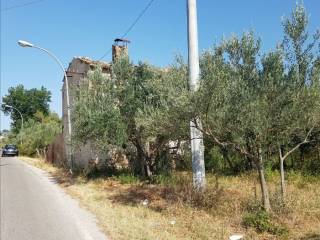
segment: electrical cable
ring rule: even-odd
[[[128,34],[135,26],[138,22],[143,16],[151,6],[155,0],[150,0],[146,6],[140,13],[137,17],[124,33],[121,37],[121,38],[125,38]],[[100,61],[101,60],[109,54],[112,50],[112,48],[107,51],[107,52],[103,54],[103,56],[98,59]]]
[[[17,5],[5,8],[3,8],[2,7],[1,12],[6,11],[8,11],[14,9],[23,7],[35,4],[41,2],[42,2],[46,0],[35,0],[37,1],[32,1]]]

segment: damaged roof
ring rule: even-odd
[[[100,65],[103,68],[110,68],[111,66],[111,64],[106,62],[102,61],[93,60],[87,57],[75,57],[75,58],[80,60],[80,61],[89,65],[92,66]]]

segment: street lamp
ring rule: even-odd
[[[2,106],[16,110],[20,115],[21,119],[21,131],[23,129],[23,125],[24,121],[23,120],[23,116],[21,112],[16,108],[10,105],[5,104]]]
[[[71,142],[71,136],[72,132],[71,123],[71,116],[69,90],[69,84],[68,79],[65,68],[64,68],[62,63],[53,53],[48,50],[41,47],[35,45],[29,42],[23,40],[19,40],[18,43],[21,47],[26,47],[35,48],[43,51],[46,53],[55,60],[55,61],[60,67],[64,74],[65,81],[66,85],[66,89],[67,109],[67,113],[68,129],[68,133],[69,137],[68,141]],[[71,172],[73,169],[73,156],[71,148],[71,146],[69,150],[71,165]]]
[[[21,130],[20,130],[22,134],[24,119],[23,121],[23,116],[21,112],[16,107],[9,105],[5,104],[2,106],[16,110],[20,115],[21,119]],[[22,143],[22,135],[21,137],[21,145]]]
[[[20,40],[19,39],[18,44],[22,47],[34,47],[34,45],[26,41]]]

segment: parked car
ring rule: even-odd
[[[6,146],[2,149],[2,157],[9,156],[18,156],[19,154],[19,152],[16,146],[17,145],[9,144],[8,145],[4,145]]]

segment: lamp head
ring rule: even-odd
[[[18,44],[22,47],[33,47],[34,45],[33,44],[26,41],[20,40],[19,39]]]

